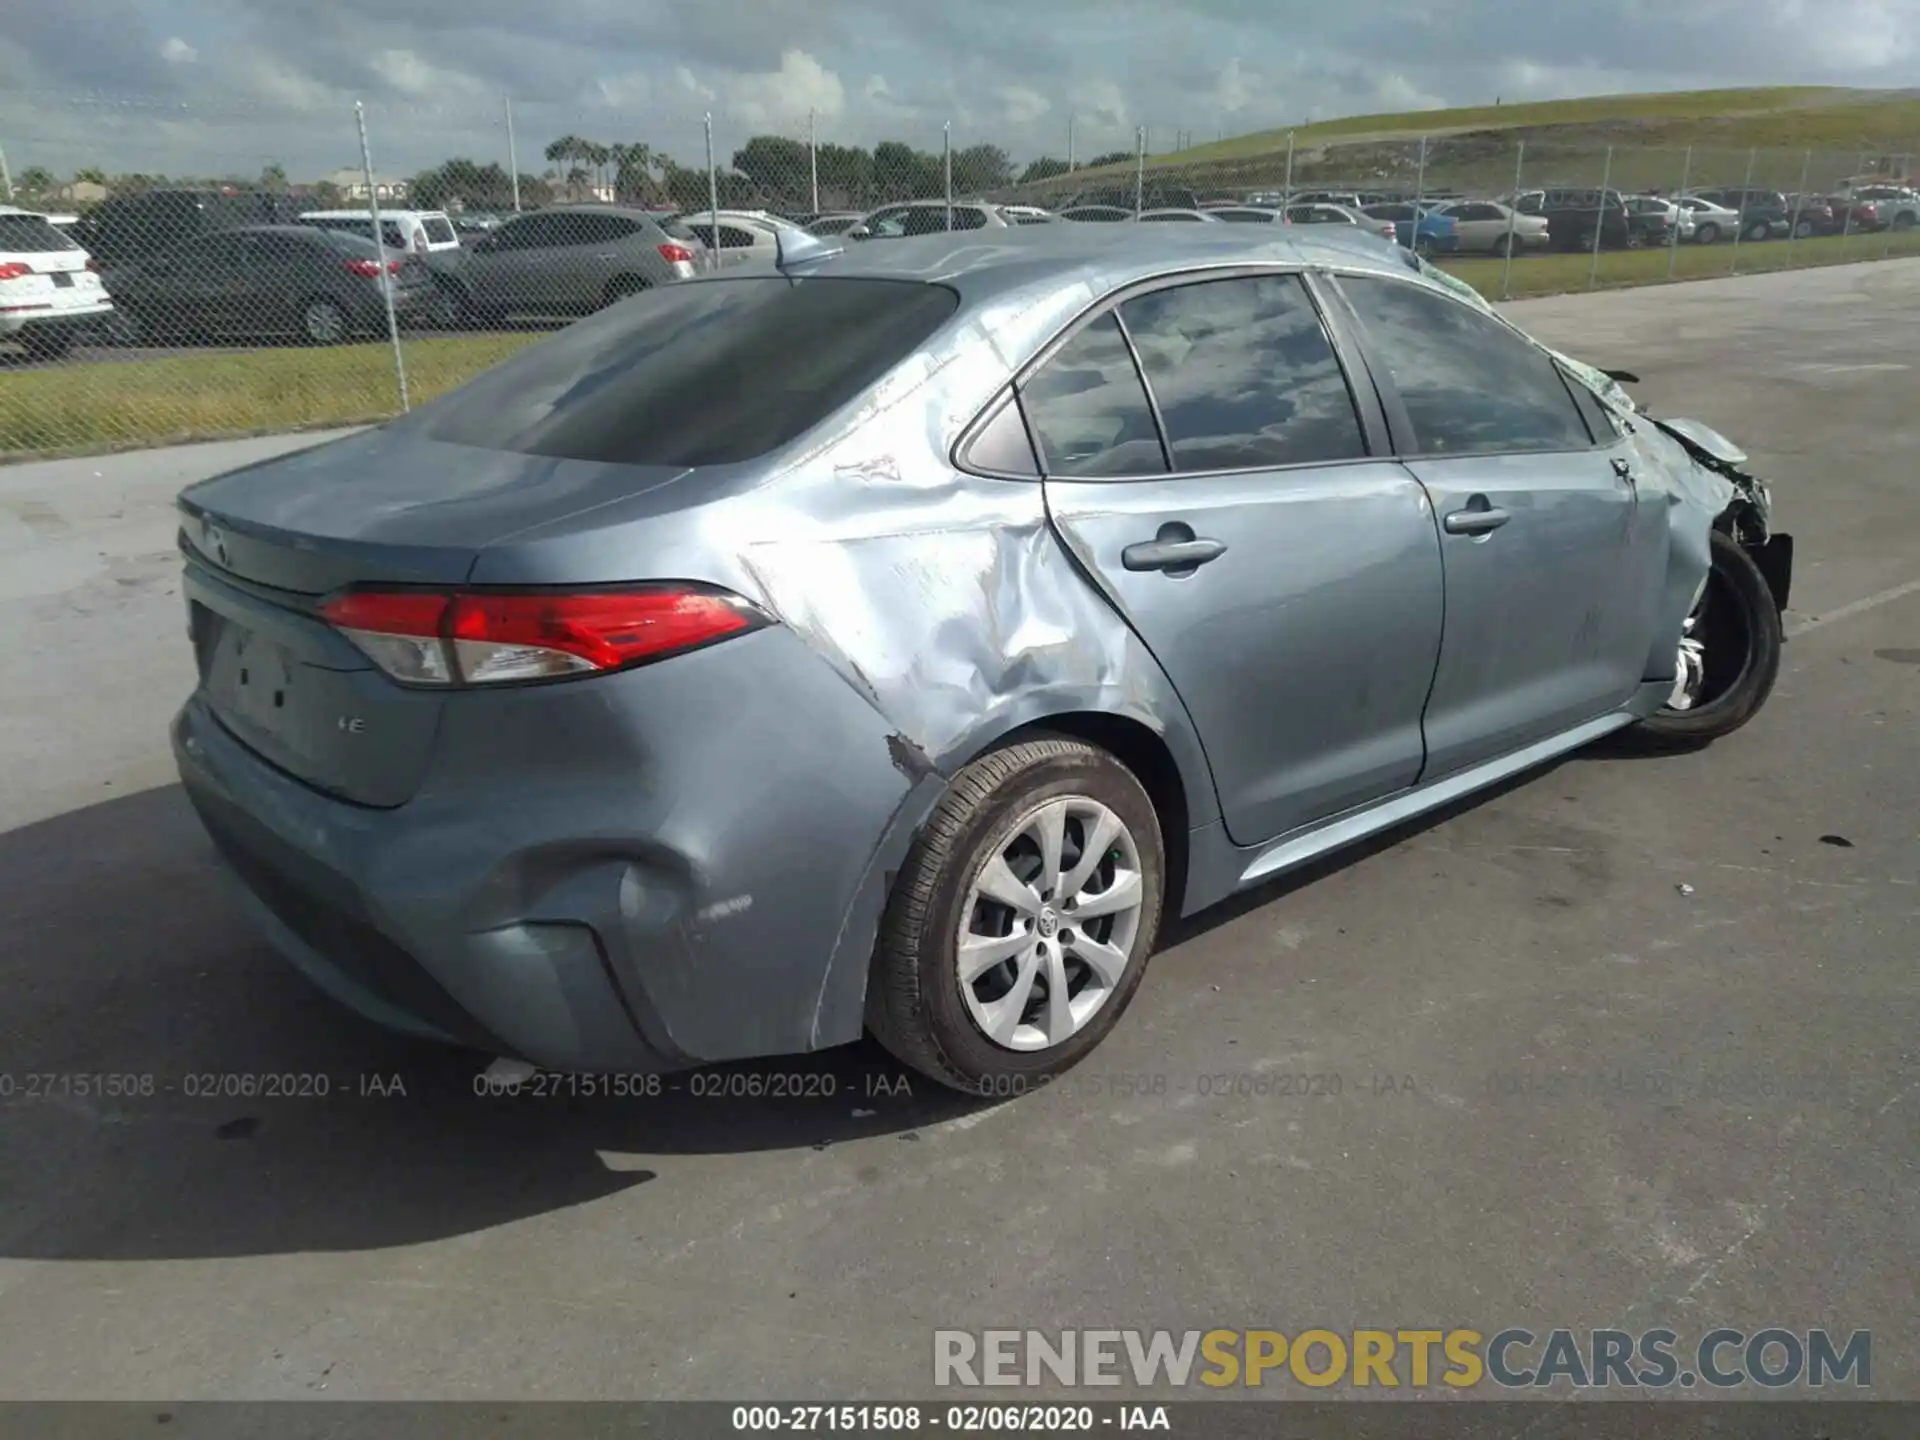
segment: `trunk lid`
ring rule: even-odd
[[[191,486],[180,496],[180,544],[187,561],[184,587],[203,700],[228,731],[273,766],[322,791],[362,805],[392,808],[411,798],[426,774],[442,708],[458,694],[397,685],[318,615],[328,595],[353,584],[457,586],[468,579],[482,548],[509,537],[656,488],[686,473],[672,468],[621,467],[496,452],[419,439],[398,428],[371,432],[244,468]]]

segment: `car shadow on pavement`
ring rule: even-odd
[[[511,1096],[485,1093],[486,1056],[397,1037],[346,1012],[313,988],[253,935],[178,785],[117,799],[0,835],[0,995],[0,1257],[43,1259],[155,1259],[377,1248],[450,1237],[591,1201],[647,1184],[681,1155],[824,1149],[848,1140],[916,1132],[985,1105],[910,1075],[870,1041],[825,1052],[664,1077],[661,1092],[587,1097],[566,1081]]]

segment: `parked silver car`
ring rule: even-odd
[[[1459,200],[1436,205],[1433,213],[1454,219],[1460,253],[1508,254],[1547,248],[1551,240],[1548,220],[1543,216],[1522,213],[1495,201]]]
[[[1161,923],[1619,730],[1665,745],[1727,734],[1759,708],[1776,675],[1790,552],[1738,450],[1703,426],[1640,413],[1614,381],[1537,345],[1450,279],[1353,231],[1064,225],[846,247],[783,239],[780,267],[745,267],[669,287],[575,325],[390,425],[194,485],[181,498],[185,585],[200,684],[173,724],[174,751],[188,793],[266,935],[333,996],[386,1024],[559,1068],[655,1069],[837,1045],[869,1028],[905,1062],[956,1088],[1015,1094],[1084,1057],[1138,992]]]
[[[466,244],[458,274],[461,304],[469,320],[485,323],[515,316],[572,316],[592,311],[631,295],[691,277],[705,255],[699,241],[672,221],[662,222],[641,209],[606,205],[556,206],[516,217]]]

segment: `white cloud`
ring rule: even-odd
[[[1023,85],[1004,85],[998,91],[1005,123],[1015,126],[1027,126],[1051,113],[1052,105],[1048,98],[1037,90]]]
[[[1246,108],[1254,97],[1255,91],[1252,78],[1244,72],[1240,59],[1236,56],[1229,59],[1221,71],[1213,91],[1213,100],[1217,109],[1232,115]]]
[[[171,64],[189,64],[198,60],[198,52],[196,48],[180,37],[174,36],[168,38],[159,48],[160,57]]]

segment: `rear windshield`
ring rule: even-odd
[[[430,244],[444,244],[457,242],[457,236],[450,221],[439,217],[429,217],[422,224]]]
[[[954,291],[920,282],[845,278],[756,278],[684,283],[657,290],[570,327],[419,412],[426,435],[453,443],[548,457],[631,464],[689,466],[749,461],[799,437],[901,362],[959,307]]]
[[[15,214],[0,214],[0,252],[31,253],[74,250],[80,248],[67,234],[37,215]]]

